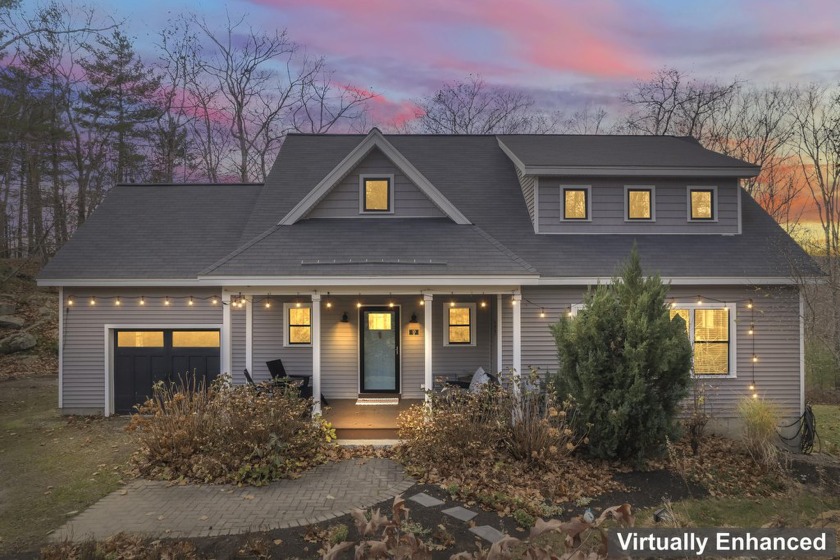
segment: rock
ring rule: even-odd
[[[53,315],[57,312],[56,311],[54,307],[47,306],[43,306],[38,309],[38,314],[41,316],[49,316]]]
[[[0,315],[13,315],[16,310],[16,305],[13,303],[4,301],[0,303]]]
[[[15,333],[0,340],[0,355],[9,354],[30,349],[34,347],[37,343],[36,337],[29,333],[22,332],[18,333]]]
[[[19,317],[8,315],[2,315],[0,318],[0,328],[6,328],[19,329],[23,327],[25,323],[25,320]]]

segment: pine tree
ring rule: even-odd
[[[148,125],[157,119],[161,112],[154,98],[160,86],[160,79],[138,57],[128,37],[117,29],[109,36],[99,36],[98,45],[89,48],[91,57],[81,64],[85,71],[90,87],[80,95],[83,106],[80,110],[86,126],[110,135],[113,148],[113,183],[131,182],[144,175],[143,164],[146,159],[145,149],[150,131]]]
[[[671,319],[666,300],[668,288],[657,275],[645,279],[635,245],[628,261],[610,284],[598,286],[586,294],[584,306],[575,317],[562,320],[552,328],[556,340],[560,367],[554,383],[559,396],[564,399],[572,396],[577,410],[576,420],[578,430],[588,431],[590,453],[598,458],[642,460],[662,451],[667,437],[673,437],[677,428],[676,418],[681,400],[687,396],[690,381],[691,349],[682,318]]]

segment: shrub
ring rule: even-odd
[[[678,427],[676,416],[680,401],[687,395],[690,378],[691,348],[682,319],[671,320],[666,300],[667,290],[658,275],[644,278],[635,246],[629,260],[611,284],[598,286],[586,294],[583,307],[574,318],[565,318],[553,328],[561,367],[555,381],[560,398],[572,397],[577,411],[575,426],[579,433],[589,429],[589,451],[593,456],[610,459],[632,459],[638,462],[662,451],[667,437],[673,436]]]
[[[298,397],[297,390],[276,388],[273,392],[260,392],[249,386],[231,386],[221,377],[208,388],[159,383],[154,386],[152,398],[138,408],[139,413],[132,418],[127,429],[136,431],[139,446],[132,459],[139,474],[168,480],[181,478],[204,482],[232,482],[260,485],[276,479],[289,477],[324,461],[328,445],[336,436],[329,424],[320,418],[313,420],[310,415],[311,400]]]
[[[755,463],[764,467],[774,468],[779,466],[779,451],[774,442],[779,419],[778,409],[774,403],[760,398],[745,397],[739,401],[738,409],[743,425],[743,443]]]

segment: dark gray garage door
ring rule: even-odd
[[[115,409],[117,413],[133,412],[135,405],[143,402],[151,393],[153,384],[158,381],[180,382],[195,377],[197,382],[211,383],[220,373],[220,336],[218,330],[174,330],[160,329],[156,330],[115,330],[114,384]]]

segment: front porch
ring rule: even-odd
[[[277,287],[226,288],[222,295],[223,315],[221,354],[222,371],[231,372],[235,382],[244,382],[242,371],[246,368],[257,382],[271,378],[265,362],[281,359],[289,375],[309,376],[316,411],[320,411],[322,396],[332,408],[324,411],[345,439],[361,430],[394,434],[397,414],[414,402],[421,401],[437,376],[452,378],[470,376],[480,367],[490,374],[509,369],[521,371],[521,297],[518,286],[447,288],[397,288],[387,292],[357,287],[318,291]],[[355,404],[359,396],[397,398],[398,405],[363,406]]]
[[[400,399],[396,405],[365,405],[357,404],[358,399],[336,399],[329,401],[329,406],[324,407],[322,411],[325,419],[331,422],[337,433],[339,440],[392,440],[397,439],[397,418],[399,414],[413,405],[419,405],[423,403],[423,399]]]

